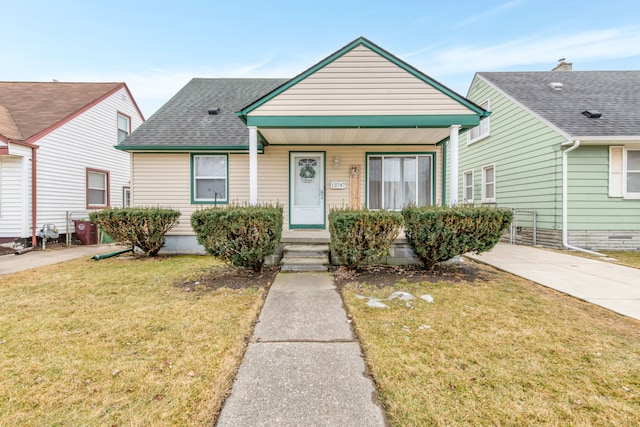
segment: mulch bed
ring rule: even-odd
[[[349,270],[343,267],[333,267],[334,282],[338,288],[352,282],[365,283],[382,287],[392,286],[403,279],[411,283],[429,282],[434,283],[445,281],[452,283],[463,282],[473,283],[477,280],[488,280],[496,275],[496,271],[485,268],[480,264],[466,259],[458,263],[447,265],[437,265],[431,270],[424,270],[417,266],[389,266],[383,265],[362,267],[354,270]]]
[[[392,286],[402,279],[412,283],[427,282],[435,283],[445,281],[452,283],[464,282],[472,283],[478,280],[489,280],[497,274],[495,270],[485,268],[480,264],[466,259],[462,262],[449,265],[439,265],[431,270],[424,270],[416,266],[395,266],[379,265],[363,267],[351,270],[338,266],[331,269],[336,286],[340,288],[351,282],[365,283],[382,287]],[[209,291],[225,287],[233,289],[243,289],[251,287],[268,287],[272,284],[276,274],[280,271],[280,267],[265,266],[262,273],[255,273],[249,269],[228,267],[213,270],[201,276],[197,279],[180,283],[175,286],[186,292],[201,291]]]
[[[5,255],[13,254],[15,253],[15,249],[4,246],[0,246],[0,256]]]
[[[228,267],[213,270],[192,281],[187,281],[176,285],[177,287],[182,288],[184,292],[201,291],[209,291],[221,288],[242,289],[253,287],[267,287],[271,285],[280,268],[265,266],[262,273],[256,273],[249,269]]]

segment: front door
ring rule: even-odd
[[[324,152],[290,152],[290,188],[290,228],[325,228],[324,159]]]

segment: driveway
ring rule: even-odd
[[[16,255],[12,254],[0,256],[0,275],[18,272],[29,269],[62,262],[77,258],[85,257],[89,258],[97,254],[112,252],[121,247],[111,244],[105,245],[98,245],[76,246],[28,252],[21,255]]]
[[[607,262],[532,247],[504,244],[498,244],[492,251],[478,255],[466,255],[467,257],[545,286],[565,293],[616,312],[640,320],[640,270]]]

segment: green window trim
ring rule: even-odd
[[[215,205],[222,204],[228,204],[230,199],[229,194],[229,155],[226,153],[215,154],[204,152],[206,153],[191,153],[190,158],[190,176],[191,198],[191,204]],[[197,176],[196,165],[197,159],[203,157],[224,159],[224,169],[225,173],[224,178],[220,175],[210,176],[205,175],[201,176]],[[225,179],[224,188],[225,193],[224,197],[218,198],[215,191],[213,198],[197,198],[197,188],[198,180],[206,180],[205,179],[211,180],[211,181]]]
[[[369,191],[370,163],[370,157],[377,157],[385,158],[392,157],[415,157],[417,161],[419,157],[430,157],[431,162],[430,167],[431,167],[430,176],[430,187],[429,191],[431,196],[430,205],[435,207],[436,203],[436,165],[437,153],[432,151],[427,152],[369,152],[365,153],[365,206],[370,209]],[[419,188],[416,188],[416,195],[419,191]]]

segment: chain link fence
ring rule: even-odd
[[[533,210],[512,209],[513,213],[513,219],[509,229],[509,243],[513,244],[528,245],[534,246],[537,245],[537,212]]]

